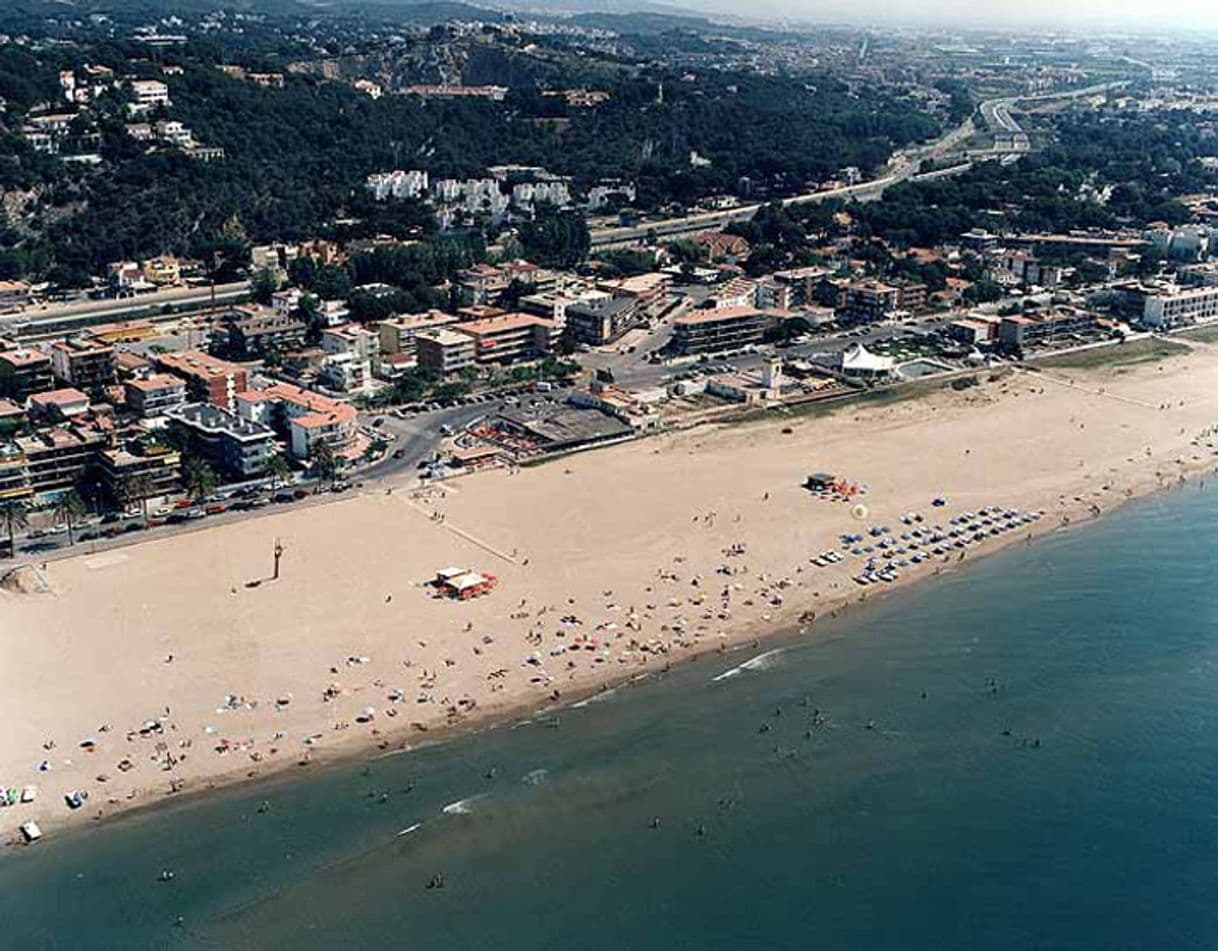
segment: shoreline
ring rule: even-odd
[[[1097,503],[1068,487],[1074,483],[1064,479],[1054,487],[1067,489],[1054,500],[1039,494],[1046,517],[1009,534],[987,539],[962,558],[949,555],[908,571],[879,591],[835,584],[833,592],[786,596],[756,617],[738,620],[734,615],[715,636],[698,635],[687,644],[665,644],[664,649],[622,667],[588,668],[569,675],[552,694],[528,696],[525,690],[481,699],[468,713],[416,728],[420,720],[400,724],[379,718],[368,732],[353,730],[299,756],[289,755],[220,770],[213,769],[182,784],[179,792],[149,789],[124,800],[106,802],[99,818],[92,802],[74,813],[65,813],[61,804],[52,821],[55,832],[97,824],[178,802],[190,803],[195,797],[236,787],[293,779],[297,775],[408,752],[455,738],[501,728],[540,715],[553,715],[604,692],[621,689],[642,677],[649,679],[675,665],[703,660],[709,655],[728,655],[784,637],[816,637],[817,625],[854,607],[884,598],[1022,542],[1028,544],[1054,532],[1090,523],[1134,500],[1180,485],[1198,474],[1213,471],[1218,460],[1213,454],[1178,465],[1170,479],[1161,474],[1167,463],[1154,457],[1139,461],[1123,480],[1106,479],[1104,504],[1098,516],[1093,508]],[[673,443],[714,439],[724,436],[729,443],[740,435],[740,427],[714,427],[710,433],[697,430],[670,438]],[[749,430],[773,430],[789,421],[782,417],[742,428]],[[814,418],[792,421],[813,431],[825,421]],[[880,415],[893,410],[887,405],[870,411],[862,407],[859,416]],[[561,459],[544,468],[552,477],[567,460]],[[347,506],[322,506],[318,510],[340,511]],[[953,399],[936,391],[926,399]],[[149,549],[163,543],[151,539],[145,544]],[[511,597],[498,591],[490,598]],[[415,498],[421,508],[428,502]],[[994,382],[979,389],[999,386]],[[228,527],[218,526],[217,535]]]
[[[303,780],[317,773],[405,755],[501,729],[512,729],[532,723],[544,716],[556,718],[564,711],[583,707],[598,696],[656,682],[671,670],[715,657],[725,658],[745,652],[783,650],[773,644],[784,640],[805,642],[817,635],[816,621],[796,621],[794,627],[787,625],[752,634],[743,632],[714,648],[709,645],[613,679],[579,686],[558,700],[523,701],[489,709],[464,721],[415,731],[409,726],[399,727],[379,738],[353,739],[343,746],[322,752],[308,762],[278,762],[271,769],[250,774],[238,769],[213,776],[206,784],[175,792],[149,793],[113,809],[104,816],[71,815],[59,835],[75,835],[178,806],[185,808],[202,799]],[[840,620],[845,615],[900,596],[939,578],[965,572],[981,561],[1016,548],[1022,540],[1013,537],[997,541],[967,557],[938,565],[939,570],[908,575],[875,592],[859,589],[856,597],[844,597],[828,606],[822,623]],[[1143,492],[1125,496],[1118,505],[1083,520],[1030,526],[1021,543],[1028,547],[1053,536],[1081,529],[1125,509],[1128,505],[1183,488],[1189,480],[1155,486]],[[25,848],[19,837],[0,844],[11,848]]]

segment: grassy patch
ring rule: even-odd
[[[1117,344],[1032,360],[1034,366],[1084,369],[1091,368],[1122,366],[1157,361],[1187,353],[1190,349],[1187,345],[1157,338],[1150,338],[1123,344]]]
[[[1189,340],[1193,340],[1205,343],[1218,343],[1218,325],[1198,327],[1176,334],[1175,336]]]
[[[941,380],[928,379],[924,381],[915,381],[867,390],[860,390],[840,397],[787,405],[779,410],[753,406],[732,417],[718,421],[719,425],[737,425],[761,422],[775,423],[791,419],[809,419],[829,417],[839,412],[856,410],[869,407],[881,407],[924,397],[947,388],[951,384]]]

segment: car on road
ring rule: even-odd
[[[296,500],[305,499],[309,494],[307,490],[300,488],[298,488],[293,491],[293,495]]]
[[[215,502],[217,503],[212,503],[206,506],[205,514],[209,515],[222,514],[228,509],[224,503]]]
[[[296,496],[291,492],[285,492],[278,492],[273,498],[273,502],[280,504],[292,503],[296,500]]]

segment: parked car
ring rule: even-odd
[[[284,504],[293,502],[296,500],[296,496],[291,492],[286,491],[277,493],[274,495],[273,500],[275,503]]]
[[[302,488],[298,488],[293,491],[293,495],[296,500],[304,499],[309,495],[308,491]]]
[[[205,514],[210,515],[222,514],[227,510],[225,504],[218,502],[206,505]]]

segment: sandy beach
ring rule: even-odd
[[[1186,354],[1124,365],[1011,373],[972,389],[842,406],[830,414],[776,414],[764,421],[704,427],[574,456],[514,472],[496,469],[420,490],[406,485],[94,554],[85,549],[46,566],[49,592],[0,591],[0,718],[0,786],[37,786],[37,801],[0,810],[0,839],[13,840],[20,822],[36,817],[46,833],[164,797],[370,750],[399,748],[514,711],[556,705],[649,669],[802,625],[814,637],[817,616],[961,564],[958,551],[907,569],[894,585],[859,587],[852,580],[865,558],[817,568],[809,559],[874,523],[902,532],[901,514],[917,511],[928,526],[991,505],[1045,513],[1041,520],[967,549],[965,563],[990,550],[1094,517],[1128,499],[1215,467],[1209,432],[1218,422],[1218,350],[1198,343]],[[500,579],[493,593],[465,603],[439,598],[426,583],[450,564],[488,572]],[[853,518],[848,504],[815,497],[800,485],[815,470],[830,470],[865,486],[866,520]],[[276,538],[284,545],[281,577],[269,581]],[[74,789],[88,793],[84,806],[70,812],[63,796]]]

